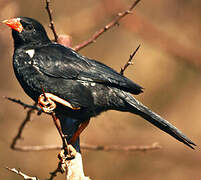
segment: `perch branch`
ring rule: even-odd
[[[124,66],[125,67],[121,68],[120,73],[122,76],[124,73],[124,72],[128,67],[129,66],[133,64],[132,61],[133,58],[139,49],[140,48],[140,44],[136,49],[130,56],[127,62]]]
[[[50,0],[46,0],[46,4],[45,9],[46,9],[48,14],[50,24],[49,22],[49,26],[53,33],[54,37],[55,40],[53,41],[57,42],[58,40],[58,35],[57,35],[54,23],[52,16],[52,9],[50,9]]]
[[[120,20],[126,16],[127,15],[132,13],[131,11],[133,10],[140,1],[141,0],[136,0],[130,7],[130,8],[121,13],[118,13],[115,19],[113,20],[102,28],[96,32],[95,33],[94,35],[87,40],[80,44],[75,46],[73,49],[76,51],[78,51],[92,43],[94,43],[96,40],[98,38],[104,33],[116,25],[118,25]]]

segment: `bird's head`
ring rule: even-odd
[[[15,18],[12,18],[8,20],[2,22],[12,28],[12,34],[14,41],[15,47],[21,46],[26,44],[35,45],[39,45],[43,43],[49,43],[50,41],[44,28],[39,22],[31,18],[25,17],[19,17]]]

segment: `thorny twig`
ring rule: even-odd
[[[130,55],[129,59],[126,64],[125,64],[123,68],[121,68],[120,73],[122,76],[124,73],[124,72],[128,67],[128,66],[133,64],[132,61],[133,58],[139,49],[140,47],[140,45],[139,45],[134,52]]]
[[[42,109],[36,106],[38,104],[34,103],[34,105],[25,104],[25,103],[20,100],[15,99],[10,97],[6,97],[6,95],[4,98],[14,102],[23,106],[25,108],[23,109],[29,108],[35,110],[39,111],[37,112],[43,112],[40,110]]]
[[[13,149],[15,149],[15,147],[17,143],[18,140],[22,138],[22,133],[24,129],[26,124],[31,121],[31,115],[34,111],[34,109],[30,108],[27,112],[26,116],[24,120],[20,126],[17,134],[13,139],[13,140],[10,147]],[[19,103],[22,101],[17,101],[15,102]],[[24,102],[23,104],[20,105],[23,105],[25,108],[24,104],[25,106]],[[34,103],[34,106],[36,106],[36,103]],[[11,98],[7,98],[10,100],[11,100]],[[26,107],[28,107],[27,105]],[[12,100],[13,102],[13,99]]]
[[[47,11],[50,23],[49,26],[52,31],[54,35],[55,40],[53,41],[57,42],[58,40],[58,36],[56,32],[55,25],[54,27],[54,22],[52,16],[52,10],[50,8],[50,0],[46,0],[46,6],[45,7]]]
[[[131,6],[129,9],[124,11],[125,12],[119,13],[117,14],[116,18],[109,23],[105,26],[96,32],[92,37],[80,44],[75,46],[73,49],[76,51],[78,51],[92,43],[94,43],[98,37],[99,37],[108,30],[115,26],[116,25],[118,25],[120,20],[124,17],[129,14],[131,14],[131,12],[136,6],[140,1],[141,0],[136,0]]]
[[[27,175],[23,173],[19,170],[15,169],[17,168],[12,168],[6,167],[6,169],[18,175],[23,177],[24,179],[25,180],[40,180],[36,177],[32,177]]]

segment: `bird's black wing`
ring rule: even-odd
[[[99,83],[107,85],[107,86],[116,87],[125,91],[129,92],[133,94],[138,94],[143,92],[141,87],[133,82],[127,78],[121,75],[111,68],[101,63],[94,60],[91,60],[85,57],[80,55],[76,52],[69,48],[67,48],[58,44],[50,44],[50,45],[37,48],[36,47],[34,57],[38,62],[34,65],[38,67],[41,72],[49,76],[60,78],[68,79],[72,79],[85,81]]]

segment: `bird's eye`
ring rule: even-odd
[[[31,24],[27,24],[24,28],[25,30],[30,31],[34,29],[32,25]]]

